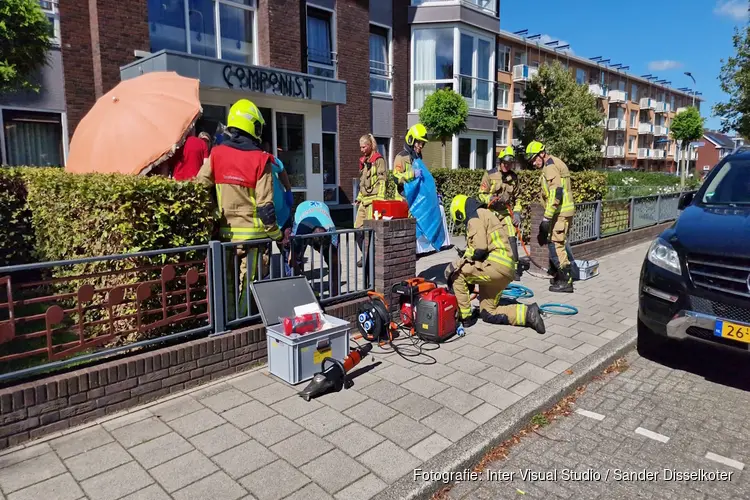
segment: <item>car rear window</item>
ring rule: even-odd
[[[750,204],[750,161],[746,160],[741,161],[737,160],[724,163],[710,180],[701,200],[702,204],[720,204],[725,205]]]

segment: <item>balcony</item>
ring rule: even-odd
[[[528,81],[534,77],[538,72],[538,68],[527,66],[529,65],[517,65],[513,67],[512,72],[513,82],[524,82]]]
[[[638,148],[638,152],[637,155],[638,159],[651,159],[654,157],[653,154],[653,150],[650,148]]]
[[[492,111],[494,106],[494,96],[495,82],[490,80],[459,74],[455,76],[459,90],[459,93],[463,96],[469,108],[472,109],[486,111]]]
[[[688,109],[686,108],[688,107],[680,107],[676,109],[676,114],[678,114]]]
[[[444,5],[457,4],[464,5],[490,15],[497,16],[496,5],[495,0],[452,0],[454,1],[446,0],[411,0],[411,6],[429,5],[435,5],[440,6]]]
[[[667,113],[671,111],[671,107],[669,103],[663,102],[656,102],[655,107],[656,114],[657,113]]]
[[[599,84],[589,84],[589,90],[591,94],[597,97],[603,98],[607,96],[607,90]]]
[[[624,158],[625,150],[624,146],[607,146],[606,153],[606,158]]]
[[[654,133],[654,126],[650,123],[640,123],[638,128],[639,134],[645,134],[650,135]]]
[[[653,149],[652,151],[654,160],[655,159],[665,159],[666,157],[666,151],[661,149]]]
[[[599,123],[598,126],[606,129],[607,125],[607,121],[606,119],[602,119]]]
[[[610,102],[615,103],[625,103],[628,99],[628,93],[622,90],[609,90],[608,95]]]
[[[512,118],[528,118],[529,114],[526,111],[523,102],[514,102],[512,110]]]
[[[662,137],[670,135],[669,134],[669,128],[663,125],[657,125],[655,126],[654,127],[654,135],[658,137]]]
[[[626,128],[626,124],[624,119],[613,118],[609,118],[607,128],[610,131],[624,131]]]
[[[655,109],[656,102],[651,98],[645,97],[640,99],[640,109]]]

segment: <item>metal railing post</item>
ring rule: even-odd
[[[224,305],[224,287],[226,276],[225,270],[223,267],[223,251],[221,241],[209,241],[210,267],[210,280],[211,278],[209,299],[210,309],[212,312],[212,321],[213,331],[212,335],[220,334],[226,331],[226,321]]]
[[[601,238],[601,229],[602,207],[602,200],[596,200],[595,217],[595,229],[594,233],[597,240]]]
[[[634,208],[635,202],[634,204],[635,198],[631,196],[630,200],[630,204],[629,223],[629,231],[633,231],[634,219]]]
[[[375,241],[375,231],[371,229],[367,238],[369,242],[368,249],[369,256],[368,257],[368,267],[369,275],[367,280],[365,284],[365,288],[374,290],[374,277]]]
[[[661,220],[660,212],[661,202],[661,195],[657,193],[656,208],[656,224],[659,224]]]

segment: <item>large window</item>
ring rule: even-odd
[[[505,72],[511,72],[511,48],[507,46],[500,44],[497,49],[498,65],[498,70]]]
[[[489,78],[492,67],[491,41],[463,33],[460,36],[460,92],[465,99],[470,108],[492,110],[494,79]]]
[[[492,152],[495,149],[490,147],[491,143],[491,137],[483,134],[480,136],[468,136],[460,137],[458,141],[458,157],[457,168],[477,170],[487,170],[492,164]]]
[[[637,120],[638,118],[638,111],[636,110],[631,110],[630,113],[630,128],[637,128],[638,126]]]
[[[322,135],[323,171],[324,191],[324,201],[333,204],[338,204],[338,192],[339,194],[338,181],[337,152],[337,134],[324,132]]]
[[[631,153],[635,153],[636,151],[636,136],[632,135],[628,136],[628,152]]]
[[[635,84],[631,84],[631,98],[632,102],[638,102],[638,86]]]
[[[218,58],[246,64],[254,64],[255,0],[173,0],[169,1],[157,0],[148,0],[148,11],[151,51],[155,52],[164,49]]]
[[[305,131],[304,126],[304,115],[298,114],[276,112],[276,132],[277,154],[284,164],[293,187],[303,188],[306,187]]]
[[[63,166],[62,122],[60,114],[9,110],[2,110],[2,118],[5,146],[5,161],[8,165],[53,166]]]
[[[376,93],[381,93],[390,94],[391,74],[391,69],[389,61],[389,29],[371,25],[369,39],[370,63],[370,91]]]
[[[49,36],[53,44],[58,45],[60,44],[60,23],[58,6],[58,2],[55,0],[39,0],[40,5],[50,24]]]
[[[509,142],[508,139],[509,121],[499,120],[498,121],[497,141],[496,144],[498,146],[507,146]]]
[[[336,74],[336,56],[333,46],[333,12],[307,6],[307,29],[308,73],[329,78],[335,78]]]
[[[510,85],[503,83],[498,83],[497,87],[498,89],[498,109],[510,109],[509,100]]]
[[[587,83],[587,79],[586,70],[582,69],[577,69],[576,72],[576,82],[579,84],[583,84]]]
[[[454,68],[453,62],[454,58],[454,28],[440,28],[438,29],[420,29],[414,31],[413,84],[413,109],[421,108],[427,96],[437,89],[446,87],[453,88]]]

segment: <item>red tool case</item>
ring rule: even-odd
[[[380,216],[392,217],[394,219],[401,219],[408,218],[409,214],[408,205],[405,201],[389,200],[375,200],[372,204],[373,212],[379,212]]]

